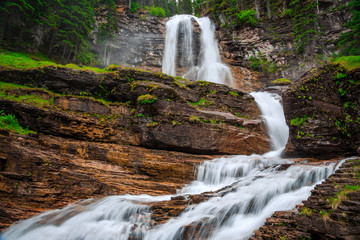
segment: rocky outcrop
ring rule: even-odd
[[[15,101],[10,98],[0,99],[1,108],[16,115],[21,124],[37,132],[70,138],[84,140],[128,144],[158,149],[163,149],[202,154],[241,154],[264,153],[269,149],[269,142],[256,105],[251,96],[225,86],[206,82],[193,82],[183,79],[131,69],[119,69],[101,74],[83,71],[75,71],[70,69],[50,67],[46,68],[22,71],[14,70],[2,70],[0,80],[3,81],[36,87],[43,87],[54,92],[49,92],[41,89],[29,90],[22,88],[23,94],[17,90],[6,90],[6,94],[11,95],[15,94],[19,99]],[[47,102],[48,106],[39,106],[20,97],[28,94],[34,94]],[[96,100],[100,98],[105,100]]]
[[[99,62],[106,66],[110,64],[115,64],[127,67],[136,67],[146,70],[157,71],[161,71],[162,61],[162,57],[164,49],[165,33],[165,24],[166,20],[151,16],[146,10],[140,10],[136,13],[129,12],[128,5],[119,4],[117,14],[118,24],[119,30],[112,39],[105,42],[98,42],[92,47],[97,57]],[[101,16],[105,16],[107,10],[105,7],[101,12],[96,21],[98,26],[106,20]]]
[[[329,158],[337,156],[350,155],[356,155],[356,150],[360,145],[360,104],[359,100],[360,90],[360,69],[356,69],[352,71],[347,71],[338,65],[327,65],[316,70],[310,72],[306,75],[283,94],[284,111],[290,131],[289,140],[285,152],[285,156],[292,157],[306,157]]]
[[[123,194],[149,194],[154,195],[175,194],[177,189],[194,178],[194,166],[213,157],[204,155],[194,155],[176,152],[157,150],[152,150],[134,146],[74,140],[41,134],[32,134],[28,136],[19,135],[2,130],[0,136],[0,228],[6,227],[16,221],[27,218],[46,210],[60,208],[77,200]]]
[[[226,27],[226,23],[230,25],[224,18],[214,19],[214,22],[224,25],[218,27],[218,38],[223,51],[224,61],[228,64],[232,71],[237,88],[246,91],[251,91],[268,86],[271,81],[278,78],[286,78],[295,81],[312,68],[320,66],[322,62],[333,53],[336,52],[336,42],[340,35],[344,30],[344,25],[350,18],[350,13],[344,7],[348,1],[323,0],[319,0],[316,12],[317,20],[317,27],[316,31],[319,31],[312,44],[306,46],[306,54],[298,54],[296,51],[293,24],[291,18],[282,13],[268,20],[265,3],[260,10],[262,17],[255,27],[245,25]],[[277,68],[273,70],[263,70],[258,73],[259,69],[252,69],[249,60],[251,56],[258,58],[260,52],[267,62],[276,64]]]
[[[0,109],[6,113],[15,115],[20,124],[36,132],[26,136],[0,130],[0,228],[4,228],[16,221],[28,218],[45,210],[59,208],[78,200],[121,194],[143,194],[160,195],[173,194],[185,184],[194,179],[196,166],[203,161],[216,157],[214,154],[246,154],[267,152],[269,145],[267,136],[254,100],[250,95],[225,86],[204,82],[193,82],[156,73],[113,67],[103,74],[90,71],[81,71],[60,67],[46,67],[32,70],[17,70],[1,69],[0,80]],[[175,215],[186,207],[174,204],[175,208],[169,216]]]
[[[303,202],[304,206],[298,206],[295,210],[283,212],[276,212],[272,217],[268,219],[264,226],[255,232],[254,239],[338,239],[354,240],[360,238],[360,221],[359,217],[360,209],[360,190],[359,185],[360,163],[360,159],[352,159],[343,164],[337,171],[321,184],[316,186],[308,200]]]

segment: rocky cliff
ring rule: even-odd
[[[255,26],[250,26],[244,23],[234,27],[220,14],[218,18],[204,8],[203,14],[213,19],[216,24],[218,41],[222,52],[223,61],[231,68],[236,88],[249,92],[272,85],[271,81],[280,78],[285,78],[295,81],[312,68],[320,66],[326,58],[337,52],[336,44],[340,34],[346,30],[344,24],[350,19],[351,14],[346,7],[348,1],[319,0],[316,12],[316,29],[317,33],[311,44],[307,44],[305,53],[297,53],[296,48],[296,43],[292,19],[284,13],[278,14],[270,19],[266,18],[266,9],[261,9],[262,16]],[[140,68],[147,70],[160,70],[164,47],[166,19],[159,19],[150,15],[145,10],[137,13],[132,13],[124,6],[120,5],[118,12],[120,27],[115,39],[108,43],[108,53],[105,60],[103,50],[95,49],[102,62]],[[263,61],[258,70],[251,66],[251,57],[258,61],[261,57]],[[194,46],[195,49],[199,50],[199,46]],[[99,17],[98,22],[103,21]],[[201,34],[198,30],[195,34]]]
[[[327,65],[316,70],[311,71],[289,89],[283,94],[284,110],[288,125],[290,129],[290,135],[284,156],[301,156],[323,158],[329,158],[337,156],[352,155],[356,155],[356,150],[360,145],[360,104],[359,100],[360,90],[360,68],[349,71],[338,65]]]
[[[0,220],[2,228],[20,219],[27,218],[42,211],[61,207],[77,200],[110,195],[131,193],[136,194],[147,193],[153,195],[175,193],[177,189],[194,178],[195,166],[203,161],[216,157],[202,154],[243,154],[262,153],[268,151],[269,144],[265,130],[255,103],[250,95],[228,87],[206,82],[193,82],[180,78],[174,78],[158,73],[112,67],[103,73],[75,70],[62,67],[46,67],[37,69],[23,70],[1,69],[0,80],[0,110],[4,110],[6,114],[14,114],[21,124],[36,132],[26,136],[2,130],[0,134],[0,200]]]

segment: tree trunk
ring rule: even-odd
[[[62,59],[62,63],[64,63],[65,54],[66,54],[67,45],[66,43],[63,51]]]
[[[131,9],[131,5],[132,1],[130,0],[129,1],[129,9]]]
[[[261,0],[255,0],[255,6],[256,16],[259,21],[260,18],[260,10]]]
[[[272,17],[271,11],[271,7],[270,0],[267,0],[267,11],[268,19],[271,19]]]
[[[239,0],[238,3],[239,6],[240,4],[240,10],[243,10],[244,9],[243,0]]]

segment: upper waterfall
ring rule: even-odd
[[[233,86],[233,80],[230,68],[221,62],[218,44],[215,37],[215,27],[208,17],[200,18],[189,15],[176,15],[169,20],[166,24],[166,33],[165,46],[162,67],[162,71],[167,74],[175,76],[177,75],[177,66],[185,69],[184,77],[193,80],[204,80],[216,83],[225,84],[229,86]],[[197,22],[201,31],[200,52],[198,56],[194,50],[194,32],[193,21]],[[181,56],[177,53],[180,49]]]

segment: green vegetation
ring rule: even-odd
[[[202,98],[197,102],[189,102],[190,104],[196,107],[197,106],[208,107],[214,103],[211,101],[209,101],[203,98]]]
[[[351,186],[353,185],[348,185],[342,186],[338,185],[337,187],[341,189],[339,190],[341,191],[337,192],[336,196],[328,199],[327,200],[330,204],[332,209],[335,210],[340,205],[342,201],[347,199],[347,194],[351,192],[355,192],[355,191],[359,190],[360,186],[359,185]]]
[[[4,110],[0,110],[0,129],[3,129],[11,131],[17,133],[21,134],[26,135],[30,133],[35,133],[35,132],[22,127],[18,122],[15,116],[15,115],[10,114],[6,114],[2,111]]]
[[[348,70],[352,70],[356,68],[360,67],[360,56],[343,56],[339,57],[336,57],[331,59],[332,62],[334,63],[338,63],[345,67]]]
[[[235,96],[236,97],[240,95],[236,92],[234,92],[230,91],[230,93],[229,91],[230,95]]]
[[[236,14],[236,21],[235,19],[236,25],[246,24],[252,26],[256,26],[257,24],[257,20],[255,10],[251,9],[247,9],[249,10],[242,10],[237,13]]]
[[[291,0],[289,6],[288,13],[292,20],[293,24],[294,35],[295,39],[294,40],[296,49],[298,53],[302,53],[305,51],[305,47],[313,42],[316,35],[318,35],[317,26],[318,17],[316,12],[317,6],[317,2],[313,1]]]
[[[313,210],[312,209],[307,207],[303,207],[301,210],[301,213],[300,211],[299,215],[303,215],[310,216],[313,214]]]
[[[148,94],[145,95],[142,95],[137,98],[137,102],[141,104],[151,104],[157,100],[159,99],[155,96]]]
[[[195,123],[196,122],[200,122],[201,121],[199,117],[195,116],[190,116],[189,119],[189,121]]]
[[[162,18],[166,17],[166,13],[164,9],[161,7],[159,7],[153,6],[149,7],[148,6],[144,8],[147,10],[148,10],[151,15]]]
[[[77,70],[81,70],[92,71],[98,73],[112,72],[108,70],[90,67],[80,67],[74,64],[69,64],[65,65],[57,64],[48,60],[46,60],[47,58],[43,56],[36,56],[29,54],[23,53],[19,53],[8,51],[0,51],[0,66],[7,68],[14,69],[28,69],[46,67],[52,66],[55,67],[60,67],[69,68]]]
[[[299,126],[303,124],[304,124],[304,122],[310,117],[306,115],[302,116],[304,117],[297,117],[293,119],[291,119],[290,124],[290,125],[295,126]]]
[[[287,85],[291,84],[291,81],[289,79],[283,78],[279,78],[281,79],[277,79],[271,82],[272,84],[276,84]]]
[[[275,72],[278,68],[277,64],[273,62],[267,60],[266,56],[264,55],[260,52],[258,52],[257,57],[251,56],[249,59],[250,64],[251,68],[257,71],[261,71],[265,73],[271,73]]]
[[[338,45],[342,55],[360,55],[360,47],[359,49],[360,43],[360,0],[354,0],[349,2],[348,8],[351,13],[352,11],[352,16],[351,20],[346,23],[344,26],[352,30],[346,32],[342,34],[339,40]]]

